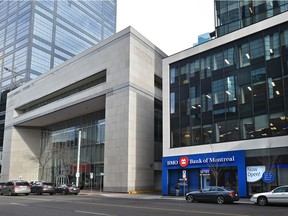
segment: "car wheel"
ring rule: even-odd
[[[30,194],[28,193],[24,194],[27,196]]]
[[[191,194],[187,196],[186,199],[186,200],[190,203],[194,202],[194,198],[193,195],[191,195]]]
[[[257,202],[259,205],[264,206],[268,204],[268,201],[266,197],[262,196],[260,196],[259,198],[258,196]]]
[[[224,197],[223,196],[219,196],[216,198],[216,202],[219,204],[223,204],[225,201]]]

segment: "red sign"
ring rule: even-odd
[[[179,163],[181,167],[184,167],[188,166],[189,162],[189,161],[188,157],[184,156],[183,156],[179,159]]]
[[[90,164],[80,164],[79,168],[79,172],[82,173],[86,173],[90,172]],[[74,173],[75,172],[76,174],[77,169],[77,165],[72,165],[72,169]]]

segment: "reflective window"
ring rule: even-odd
[[[266,69],[264,68],[258,68],[260,69],[256,69],[251,71],[252,77],[252,82],[255,83],[263,81],[266,81]]]
[[[277,97],[283,96],[283,86],[282,79],[275,79],[273,80],[272,78],[268,78],[268,89],[269,99]]]
[[[223,103],[225,100],[225,82],[222,78],[222,80],[217,80],[212,82],[213,101],[214,105],[215,104]]]
[[[280,50],[279,37],[279,33],[275,33],[271,35],[267,35],[265,38],[265,56],[266,60],[268,60],[279,57],[280,55]]]
[[[264,48],[263,39],[261,38],[260,38],[250,41],[250,47],[251,59],[254,59],[260,57],[264,55]]]

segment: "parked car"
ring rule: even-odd
[[[23,180],[12,180],[5,183],[1,190],[1,195],[13,195],[22,194],[29,195],[31,190],[31,187],[27,181]]]
[[[38,181],[36,182],[34,182],[31,187],[31,193],[35,193],[39,195],[42,195],[44,193],[50,193],[48,194],[53,195],[57,192],[55,192],[55,188],[54,184],[50,182]]]
[[[2,190],[2,188],[5,184],[5,182],[0,182],[0,195],[2,195],[1,188]]]
[[[195,201],[204,202],[217,202],[218,204],[222,204],[226,202],[232,203],[239,200],[239,196],[238,195],[235,191],[222,187],[215,186],[212,186],[208,187],[198,191],[193,191],[186,194],[186,200],[191,203]]]
[[[78,195],[79,191],[80,193],[80,188],[75,186],[76,185],[70,184],[63,184],[60,186],[55,188],[56,192],[57,193],[61,193],[63,195],[71,194]]]
[[[253,195],[250,199],[250,201],[254,202],[256,204],[263,206],[274,203],[277,204],[288,204],[288,185],[284,185],[276,188],[273,190],[269,192],[258,193]]]

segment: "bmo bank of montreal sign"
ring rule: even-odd
[[[261,179],[263,174],[265,171],[265,166],[247,166],[246,169],[247,182],[255,182]]]

